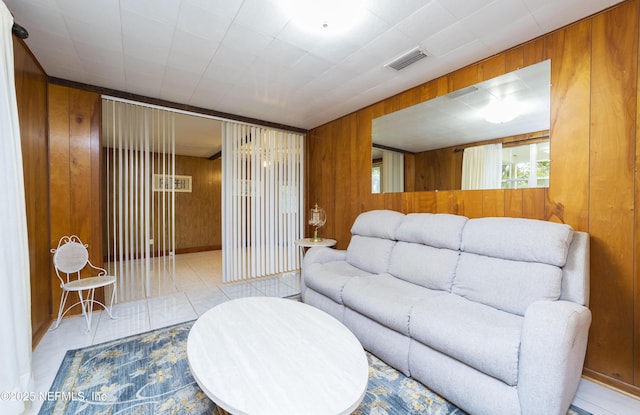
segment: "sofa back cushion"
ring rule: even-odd
[[[455,274],[456,267],[459,255],[458,251],[445,248],[438,248],[417,243],[413,243],[398,241],[393,248],[390,258],[388,273],[395,277],[430,289],[439,290],[450,292]]]
[[[379,274],[387,271],[391,251],[396,242],[396,230],[406,215],[399,212],[388,210],[373,210],[367,212],[361,213],[356,219],[351,229],[352,237],[348,247],[345,260],[349,264],[358,268],[374,274]]]
[[[573,235],[573,229],[566,225],[537,220],[510,218],[481,218],[469,220],[463,229],[460,258],[451,292],[471,300],[522,316],[531,303],[540,300],[555,300],[560,297],[562,285],[562,268],[565,264]]]
[[[400,241],[417,243],[437,248],[447,248],[456,251],[460,249],[463,228],[468,220],[465,216],[446,214],[413,213],[405,216],[396,231],[396,239]]]
[[[352,235],[356,235],[372,237],[392,240],[396,240],[396,230],[406,216],[398,211],[384,210],[373,210],[362,213],[357,217],[352,226],[351,231]]]
[[[558,267],[553,265],[530,262],[508,260],[463,252],[460,256],[451,292],[475,302],[481,303],[507,312],[523,316],[528,306],[535,301],[544,300],[556,300],[561,296],[562,270]]]
[[[355,267],[370,273],[375,274],[385,273],[388,267],[390,255],[393,247],[397,242],[393,240],[366,236],[353,235],[346,253],[346,262]]]
[[[568,225],[538,220],[528,219],[496,217],[472,219],[468,221],[463,230],[461,250],[482,255],[519,261],[536,262],[554,265],[561,267],[565,265],[574,230]]]

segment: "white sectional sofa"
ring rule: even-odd
[[[302,300],[334,316],[352,330],[365,348],[405,374],[411,376],[470,414],[566,414],[577,388],[583,365],[591,316],[588,306],[589,292],[589,239],[586,233],[574,231],[567,225],[535,220],[510,218],[484,218],[474,219],[448,214],[404,214],[386,209],[362,213],[351,227],[352,237],[347,250],[314,247],[306,253],[302,267]]]

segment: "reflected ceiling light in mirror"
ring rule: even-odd
[[[481,116],[487,121],[491,123],[498,124],[506,123],[518,117],[524,110],[523,105],[513,99],[505,99],[493,98],[487,106],[481,110]]]
[[[313,33],[317,33],[330,34],[334,35],[346,32],[354,26],[362,17],[364,10],[364,0],[280,0],[280,4],[285,13],[292,19],[292,22],[302,30]]]

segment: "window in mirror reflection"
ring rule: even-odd
[[[381,162],[375,162],[374,160],[372,170],[372,193],[381,193],[381,186],[380,177],[382,165]]]
[[[404,192],[404,157],[403,153],[393,151],[374,148],[372,154],[372,193]]]
[[[550,165],[549,150],[549,140],[545,141],[517,146],[503,148],[502,163],[502,188],[514,189],[525,188],[549,187],[549,169]]]

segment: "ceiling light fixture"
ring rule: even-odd
[[[364,10],[363,6],[364,0],[280,0],[281,7],[290,18],[295,25],[308,32],[335,34],[343,33],[349,30],[361,19]]]

